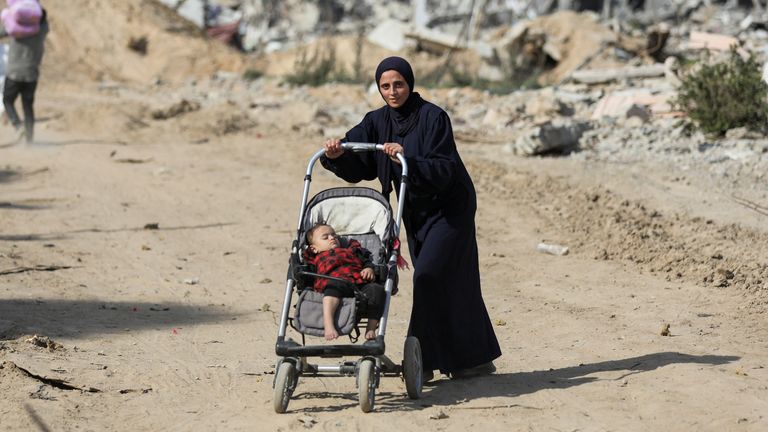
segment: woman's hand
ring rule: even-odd
[[[375,275],[373,269],[369,267],[365,267],[360,273],[361,278],[365,281],[371,281],[374,279]]]
[[[323,144],[325,148],[325,156],[329,159],[335,159],[340,156],[343,152],[344,154],[344,150],[341,146],[341,140],[335,139],[330,139]]]
[[[404,151],[402,145],[395,143],[384,143],[384,152],[394,161],[400,165],[400,162],[396,155],[399,153],[403,155]]]
[[[338,139],[328,139],[324,144],[325,156],[330,159],[336,159],[344,153],[344,150],[341,145],[341,141]]]

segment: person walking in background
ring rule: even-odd
[[[34,99],[40,73],[40,66],[44,52],[44,42],[49,30],[46,11],[34,0],[22,0],[18,1],[8,0],[8,8],[2,10],[2,28],[0,28],[0,37],[10,36],[8,51],[8,63],[6,67],[6,75],[3,92],[3,104],[9,120],[17,132],[18,141],[25,137],[27,143],[32,143],[34,139]],[[24,116],[23,125],[15,106],[16,99],[21,96],[22,105]]]

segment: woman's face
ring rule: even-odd
[[[410,89],[404,77],[398,72],[394,70],[387,70],[381,76],[379,82],[379,90],[382,96],[388,105],[389,106],[396,109],[402,107],[407,100],[410,94]]]

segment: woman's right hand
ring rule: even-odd
[[[329,139],[324,144],[325,156],[330,159],[336,159],[344,153],[344,149],[342,147],[340,139]]]

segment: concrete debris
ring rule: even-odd
[[[63,349],[63,345],[54,341],[46,336],[34,335],[24,341],[36,346],[48,349],[50,351],[54,351]]]
[[[677,87],[682,83],[678,74],[680,69],[680,62],[676,57],[670,56],[665,59],[664,64],[665,68],[664,75],[668,82]]]
[[[646,122],[650,120],[651,114],[648,109],[644,106],[636,104],[632,104],[630,108],[626,111],[626,118],[631,118],[635,117],[640,119],[642,122]]]
[[[737,47],[740,46],[739,40],[736,38],[731,36],[715,34],[697,31],[692,31],[690,34],[690,39],[688,43],[688,49],[707,49],[723,51],[728,51],[733,46]]]
[[[521,135],[514,144],[513,150],[515,154],[527,156],[550,154],[568,154],[578,149],[581,136],[591,126],[586,122],[580,122],[562,119],[558,119],[533,128],[527,134]]]
[[[537,251],[548,254],[559,256],[567,255],[569,252],[569,247],[563,245],[550,243],[540,242],[537,246]]]
[[[393,19],[388,19],[377,25],[367,36],[367,40],[372,43],[393,51],[401,51],[405,46],[406,41],[405,34],[407,26],[401,22]]]
[[[546,120],[563,115],[566,108],[562,102],[558,100],[553,89],[551,88],[545,88],[540,91],[536,98],[533,98],[525,104],[525,112],[536,124]]]
[[[571,75],[571,79],[577,82],[589,84],[599,84],[614,81],[638,78],[646,78],[664,76],[666,69],[665,64],[653,64],[640,66],[608,69],[590,70],[574,71]]]
[[[438,55],[442,55],[448,52],[459,49],[464,49],[467,45],[457,36],[435,30],[424,28],[417,28],[405,33],[406,37],[414,40],[419,49]]]
[[[213,37],[245,51],[268,53],[297,48],[331,35],[352,36],[362,33],[367,43],[397,53],[412,55],[415,50],[449,58],[457,53],[470,52],[467,71],[476,81],[515,86],[525,75],[540,85],[557,85],[572,81],[595,85],[625,80],[636,80],[664,76],[674,85],[679,85],[677,65],[665,62],[671,54],[677,57],[703,50],[726,51],[733,45],[761,50],[768,35],[768,20],[757,2],[754,12],[732,3],[717,8],[701,0],[691,0],[682,3],[671,0],[657,0],[625,4],[544,0],[469,1],[465,0],[422,0],[402,1],[394,8],[373,0],[331,0],[320,2],[301,0],[270,1],[248,0],[160,0],[165,4],[208,32]],[[447,62],[445,67],[456,67],[457,62]],[[628,26],[630,20],[640,26]]]
[[[654,114],[674,114],[670,105],[669,100],[673,97],[673,93],[655,94],[650,89],[632,89],[630,90],[622,90],[614,92],[603,97],[595,106],[591,116],[591,120],[598,120],[605,117],[632,117],[630,111],[637,115],[639,114],[636,108],[633,112],[631,107],[636,106],[645,109]]]
[[[646,159],[709,171],[727,177],[737,172],[758,182],[768,180],[768,141],[763,134],[748,134],[739,130],[731,131],[723,138],[707,137],[681,124],[672,104],[683,76],[699,60],[720,61],[734,45],[743,56],[753,53],[764,64],[763,77],[768,83],[768,18],[762,7],[697,1],[654,0],[632,4],[541,0],[470,1],[464,0],[418,0],[398,2],[396,8],[374,0],[284,1],[226,0],[161,0],[181,13],[208,3],[208,12],[188,14],[189,18],[230,44],[239,39],[243,50],[261,54],[284,51],[268,58],[264,76],[283,75],[293,62],[289,49],[299,50],[337,40],[337,61],[352,64],[354,41],[363,40],[363,62],[373,62],[386,55],[402,55],[410,59],[417,70],[417,85],[423,85],[426,73],[442,69],[443,77],[480,88],[420,89],[426,98],[449,110],[458,143],[493,143],[522,156],[568,154],[572,157],[626,163]],[[245,130],[258,118],[260,124],[269,125],[277,108],[290,102],[307,106],[289,120],[292,127],[312,135],[339,137],[367,110],[383,103],[374,84],[363,101],[350,107],[316,99],[303,88],[286,89],[287,95],[277,100],[256,100],[254,91],[241,105],[249,108],[248,115],[229,118],[226,128],[211,131]],[[227,98],[229,93],[214,90],[207,93],[202,83],[196,87],[207,104]],[[258,89],[260,79],[254,79],[251,90]],[[370,76],[370,65],[365,63],[366,76]],[[240,77],[226,77],[228,83]]]

